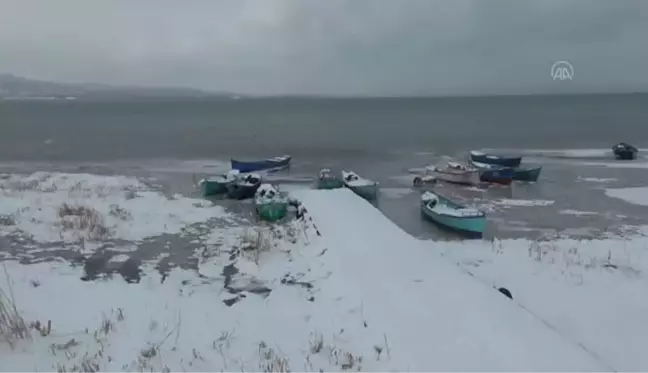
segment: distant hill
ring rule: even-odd
[[[196,89],[184,88],[155,88],[132,86],[113,86],[105,84],[88,83],[78,84],[59,83],[29,79],[9,74],[0,74],[0,99],[13,99],[17,100],[42,99],[107,99],[130,98],[134,99],[141,98],[219,98],[239,98],[239,94],[226,92],[210,92]]]

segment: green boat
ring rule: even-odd
[[[486,217],[484,212],[471,208],[462,205],[431,191],[427,191],[421,195],[421,212],[425,218],[443,227],[469,236],[478,237],[482,237],[486,224]]]
[[[342,174],[343,182],[346,187],[350,189],[357,195],[369,201],[377,200],[378,195],[378,183],[367,179],[362,178],[358,175],[352,171],[344,171],[344,170],[340,173]]]
[[[272,222],[280,220],[286,216],[288,205],[288,199],[279,192],[275,187],[270,184],[262,184],[257,190],[255,196],[255,208],[257,213],[261,219]]]
[[[316,185],[317,189],[336,189],[344,187],[344,184],[342,180],[332,174],[330,169],[321,169],[319,175]]]
[[[224,194],[228,192],[228,186],[235,182],[239,173],[237,170],[232,170],[220,176],[200,180],[200,185],[203,196],[207,197],[210,196]]]

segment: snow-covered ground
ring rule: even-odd
[[[463,243],[420,241],[402,231],[371,205],[347,190],[317,191],[290,191],[308,209],[304,219],[249,227],[241,225],[221,207],[208,202],[180,196],[169,198],[135,179],[87,175],[41,174],[28,176],[7,175],[1,182],[1,199],[11,201],[0,208],[0,214],[9,217],[0,235],[31,235],[36,241],[64,245],[66,239],[138,241],[151,236],[179,233],[212,219],[224,219],[229,225],[210,225],[199,241],[201,248],[192,253],[198,262],[196,270],[175,269],[160,275],[153,262],[143,264],[141,282],[133,284],[108,276],[92,281],[81,281],[84,270],[63,260],[27,265],[7,260],[0,269],[0,300],[6,309],[0,308],[0,369],[10,371],[151,371],[384,371],[388,370],[413,371],[603,371],[648,369],[648,359],[642,350],[648,343],[648,283],[642,275],[648,267],[648,239],[562,240],[539,242],[520,240]],[[97,211],[110,235],[93,236],[86,225],[61,223],[69,215],[59,214],[64,203]],[[12,303],[30,331],[29,337],[12,336],[8,344],[2,320],[4,315],[15,321]],[[128,212],[126,221],[111,213],[113,204]],[[512,290],[512,301],[497,291],[500,286]],[[111,260],[125,261],[128,257],[121,255]],[[25,329],[13,323],[14,333]]]

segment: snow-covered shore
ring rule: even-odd
[[[153,262],[144,262],[141,282],[133,284],[108,276],[92,281],[81,281],[85,270],[63,260],[26,265],[6,260],[0,274],[4,305],[14,305],[30,331],[29,338],[0,339],[0,366],[1,370],[130,371],[336,371],[437,370],[456,371],[578,371],[647,370],[648,361],[641,348],[647,344],[648,317],[647,284],[642,274],[648,267],[646,253],[648,241],[614,239],[585,241],[559,240],[542,243],[519,240],[460,243],[418,241],[401,230],[368,203],[346,190],[292,192],[308,210],[307,219],[276,225],[236,226],[236,217],[209,202],[178,196],[170,198],[132,178],[40,173],[28,177],[9,175],[0,181],[1,213],[14,219],[0,229],[2,235],[22,235],[50,245],[73,245],[80,240],[98,245],[107,239],[133,242],[163,234],[178,234],[194,226],[217,218],[229,224],[209,225],[201,240],[201,249],[194,252],[198,269],[158,273]],[[97,210],[110,235],[94,236],[88,225],[61,222],[69,219],[59,213],[63,204]],[[499,286],[512,290],[512,301],[496,291]],[[110,214],[116,204],[129,219]]]

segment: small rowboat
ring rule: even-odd
[[[250,172],[260,171],[265,170],[276,170],[290,167],[291,156],[287,155],[256,161],[243,161],[231,159],[231,169],[238,170],[243,173]]]
[[[444,166],[429,166],[425,169],[434,175],[437,180],[464,185],[476,185],[480,184],[480,174],[479,170],[472,168],[460,163],[454,162],[449,162]]]
[[[228,185],[228,198],[232,199],[241,200],[251,198],[253,198],[257,190],[260,186],[262,182],[261,176],[255,173],[249,173],[251,174],[242,175],[238,177],[236,181]]]
[[[519,167],[514,169],[506,168],[499,166],[495,165],[491,165],[472,161],[472,165],[483,172],[486,170],[499,170],[506,169],[511,170],[512,174],[512,179],[514,180],[532,182],[536,182],[538,179],[542,169],[542,167],[528,168]]]
[[[485,229],[486,223],[485,213],[476,209],[468,208],[436,193],[428,191],[421,195],[421,210],[424,217],[429,220],[445,228],[450,229],[468,235],[481,237]]]
[[[624,160],[632,160],[636,158],[638,153],[638,149],[631,145],[622,142],[616,145],[612,148],[614,154],[617,159]]]
[[[521,162],[522,158],[521,156],[510,156],[502,155],[488,154],[480,151],[476,151],[472,150],[474,151],[470,151],[470,161],[476,162],[513,168],[519,167]]]
[[[262,184],[257,190],[255,194],[255,209],[257,213],[262,219],[273,222],[282,219],[287,214],[288,200],[286,197],[281,195],[278,189],[269,184]]]
[[[238,174],[239,174],[238,170],[230,170],[230,171],[222,175],[216,177],[204,179],[200,180],[200,185],[202,192],[203,196],[205,197],[227,193],[229,185],[235,182]]]
[[[332,174],[330,169],[321,169],[319,175],[316,186],[317,189],[336,189],[344,187],[344,182],[338,177]]]
[[[377,199],[378,195],[378,183],[367,179],[362,178],[358,175],[352,171],[345,171],[341,171],[343,182],[345,186],[353,191],[354,193],[363,198],[370,201]]]

